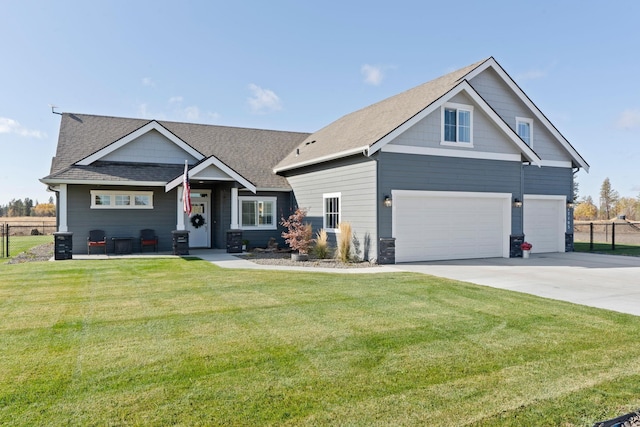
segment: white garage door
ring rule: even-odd
[[[403,191],[397,190],[392,192],[393,204],[393,234],[396,239],[395,255],[397,262],[405,262],[429,260],[459,259],[497,257],[509,257],[508,245],[511,226],[510,194],[494,193],[440,192],[414,191]]]
[[[523,211],[524,219],[524,228],[525,240],[532,244],[532,253],[564,252],[565,239],[566,203],[566,196],[524,195]]]

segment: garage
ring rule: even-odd
[[[396,239],[395,246],[396,262],[405,262],[435,260],[504,257],[509,257],[509,237],[511,229],[511,193],[445,192],[395,190],[392,193],[393,204],[392,221],[393,235]]]
[[[564,252],[565,240],[566,206],[566,196],[542,195],[526,195],[525,193],[523,207],[525,240],[532,244],[532,253]]]

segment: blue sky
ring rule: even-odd
[[[58,135],[60,116],[51,113],[50,103],[59,107],[57,111],[285,130],[313,132],[345,114],[492,55],[591,165],[591,173],[579,172],[580,194],[598,199],[599,187],[606,176],[621,196],[636,197],[640,194],[640,54],[640,2],[628,0],[613,2],[577,1],[469,1],[443,2],[421,1],[221,1],[54,1],[0,0],[0,196],[0,205],[25,196],[44,203],[50,196],[38,179],[48,174]]]

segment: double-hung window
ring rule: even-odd
[[[337,231],[339,226],[340,220],[341,198],[341,193],[329,193],[327,194],[323,194],[323,228],[327,231]]]
[[[520,137],[528,146],[532,147],[532,136],[533,120],[528,118],[516,117],[516,129],[517,133]]]
[[[242,229],[277,229],[276,218],[276,197],[252,197],[239,197],[239,208],[240,224]]]
[[[452,103],[446,103],[442,109],[442,145],[451,145],[472,146],[473,140],[473,107],[468,105]]]

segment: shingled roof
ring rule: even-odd
[[[75,165],[80,161],[103,149],[149,123],[149,120],[79,114],[63,113],[57,151],[52,163],[50,175],[42,179],[43,183],[60,180],[89,181],[96,180],[126,182],[152,181],[157,182],[171,180],[180,174],[182,169],[173,165],[140,165],[132,169],[130,164],[98,161],[86,166]],[[304,133],[243,128],[162,121],[156,122],[206,157],[214,156],[242,176],[260,188],[290,188],[286,179],[273,173],[273,166],[310,134]]]
[[[361,152],[367,149],[419,113],[463,81],[466,75],[490,59],[488,58],[440,77],[396,95],[344,116],[318,131],[310,135],[282,160],[276,165],[275,170],[279,172],[318,162]]]

